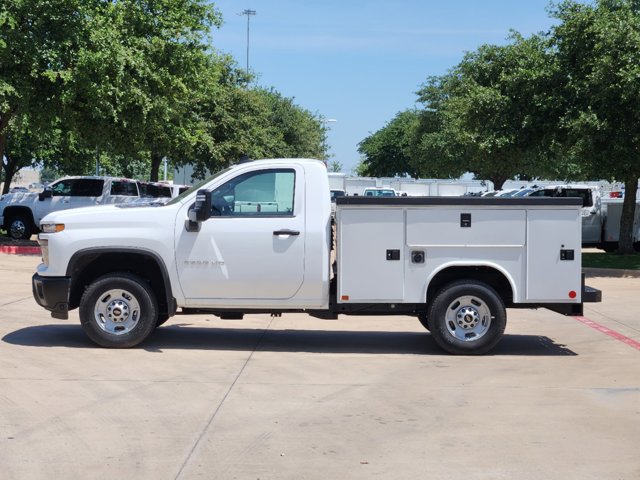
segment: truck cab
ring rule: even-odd
[[[325,309],[328,304],[329,230],[331,211],[327,177],[321,162],[296,162],[260,161],[244,165],[241,174],[232,169],[199,195],[209,197],[206,205],[186,203],[178,209],[175,233],[177,273],[187,307],[208,308],[235,308],[250,306],[265,308],[278,304],[294,307],[312,306]],[[191,225],[181,229],[180,218],[191,218]],[[199,209],[197,222],[193,218],[195,208]]]

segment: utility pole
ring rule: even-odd
[[[240,14],[242,15],[246,15],[247,17],[247,42],[246,65],[246,73],[248,76],[249,72],[249,47],[250,41],[249,43],[250,33],[250,17],[256,15],[256,10],[246,9]]]

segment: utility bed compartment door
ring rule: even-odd
[[[485,246],[523,246],[525,242],[525,233],[526,215],[525,210],[505,209],[475,209],[454,207],[445,208],[433,208],[411,209],[407,211],[407,245],[412,246],[441,246],[448,247]]]
[[[353,303],[380,303],[404,300],[404,211],[400,209],[388,209],[344,208],[340,210],[338,248],[338,301]]]
[[[580,210],[576,209],[558,210],[532,210],[528,210],[527,253],[527,284],[526,295],[528,301],[563,301],[575,303],[580,300],[581,288],[581,223]],[[573,291],[577,295],[573,300],[568,293]]]

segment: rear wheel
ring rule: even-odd
[[[81,299],[79,312],[82,328],[91,340],[102,347],[117,348],[130,348],[144,341],[156,327],[158,320],[157,305],[154,293],[145,281],[134,275],[123,273],[104,275],[91,284],[85,291]]]
[[[446,351],[455,354],[483,354],[492,349],[502,337],[506,326],[506,311],[502,300],[495,290],[488,285],[475,280],[453,282],[440,290],[430,305],[428,316],[430,320],[431,332],[436,342]]]

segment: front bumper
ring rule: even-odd
[[[71,277],[45,277],[35,273],[32,278],[32,289],[34,298],[39,305],[51,312],[51,316],[58,319],[68,319],[69,296]]]

